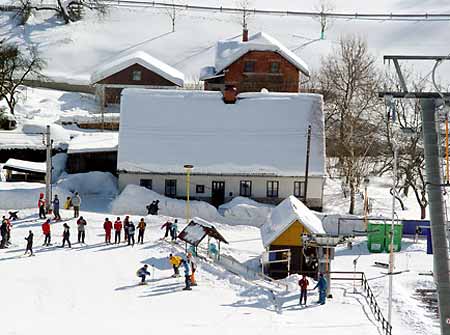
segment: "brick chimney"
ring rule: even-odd
[[[223,100],[225,104],[234,104],[237,100],[237,89],[235,86],[231,85],[227,85],[223,93]]]
[[[242,41],[244,42],[248,42],[249,38],[248,32],[248,28],[245,26],[243,30]]]

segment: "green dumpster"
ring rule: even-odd
[[[372,253],[390,252],[390,240],[391,222],[381,223],[368,222],[368,240],[367,242],[368,250]],[[401,244],[403,227],[402,224],[395,224],[394,229],[394,251],[398,253],[401,249]]]

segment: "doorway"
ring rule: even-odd
[[[212,183],[211,196],[211,204],[216,207],[217,207],[224,203],[225,199],[225,182],[223,181],[213,181]]]

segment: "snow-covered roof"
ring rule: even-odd
[[[116,151],[118,146],[118,132],[96,132],[94,133],[87,133],[79,135],[72,139],[69,143],[68,154],[80,153],[93,152],[103,152]]]
[[[122,94],[121,111],[121,126],[119,132],[118,170],[132,172],[184,173],[184,164],[194,164],[194,173],[212,174],[214,173],[231,174],[283,176],[303,176],[306,164],[307,126],[312,125],[311,149],[309,171],[310,176],[323,176],[325,168],[324,131],[322,96],[314,94],[274,93],[241,93],[236,104],[224,104],[221,92],[168,90],[125,89]]]
[[[115,58],[99,66],[97,70],[91,74],[91,83],[94,84],[106,78],[135,64],[138,64],[142,66],[179,86],[183,86],[184,82],[184,74],[167,64],[142,51],[136,51],[136,52]]]
[[[215,74],[219,74],[230,65],[247,53],[253,51],[272,51],[278,53],[287,60],[299,70],[306,75],[309,76],[309,69],[307,64],[302,59],[273,37],[263,32],[259,32],[249,37],[249,41],[245,42],[234,40],[226,40],[217,42],[215,61]],[[211,76],[211,69],[205,69],[201,74]]]
[[[208,235],[223,242],[228,243],[223,237],[217,230],[215,226],[211,223],[205,220],[198,217],[195,217],[183,230],[179,235],[178,238],[190,244],[197,246],[203,239],[207,235]]]
[[[293,196],[289,196],[273,209],[270,218],[261,228],[261,235],[264,247],[268,246],[291,226],[295,221],[299,221],[311,234],[325,234],[325,231],[319,218],[299,200]]]
[[[46,174],[46,163],[44,162],[35,162],[16,159],[9,158],[7,161],[3,166],[3,169],[8,169],[25,171],[30,172]]]

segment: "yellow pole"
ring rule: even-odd
[[[448,119],[448,115],[446,115],[445,122],[446,143],[446,146],[445,150],[446,154],[446,182],[449,183],[450,181],[449,175],[450,177],[449,168],[449,130]]]
[[[190,219],[190,175],[191,169],[194,167],[191,165],[184,165],[184,167],[186,170],[186,223],[189,223]]]

